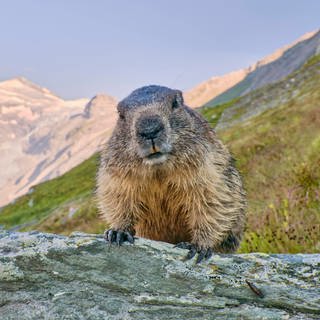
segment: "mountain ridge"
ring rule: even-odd
[[[293,42],[278,49],[249,66],[220,76],[215,76],[201,83],[189,90],[185,92],[184,96],[187,104],[193,107],[200,107],[206,105],[212,105],[215,99],[243,81],[249,75],[258,69],[272,63],[283,56],[285,52],[302,42],[306,41],[314,37],[320,33],[319,29],[314,31],[306,33]],[[236,96],[236,95],[223,100],[218,100],[217,104],[225,102]],[[304,62],[311,56],[309,55],[304,58]],[[284,75],[287,75],[295,70],[292,70]],[[280,78],[276,79],[280,81]]]
[[[0,206],[5,204],[25,193],[35,184],[57,177],[89,157],[98,150],[110,134],[116,120],[116,99],[108,95],[97,95],[91,99],[64,100],[48,90],[22,77],[19,77],[0,82],[0,149],[2,156],[0,160],[0,168],[2,173],[0,177],[0,186],[3,191],[0,196]],[[290,60],[290,50],[296,50],[295,46],[306,47],[308,54],[302,56],[295,68],[316,50],[320,50],[320,46],[317,41],[320,36],[319,30],[304,35],[291,44],[283,47],[255,63],[251,67],[239,70],[220,77],[213,77],[206,82],[198,85],[194,91],[184,93],[186,103],[192,106],[198,106],[211,97],[212,87],[219,94],[206,105],[215,105],[245,93],[256,83],[248,77],[259,70],[267,69],[285,56]],[[312,42],[312,47],[307,46]],[[222,118],[226,117],[222,113]]]
[[[265,86],[244,96],[218,107],[208,107],[197,110],[214,126],[219,125],[221,118],[223,123],[230,121],[231,126],[220,127],[216,134],[226,144],[237,161],[237,166],[242,175],[248,199],[247,226],[239,252],[297,253],[302,252],[308,253],[319,252],[320,244],[320,201],[319,197],[320,179],[320,115],[319,111],[320,99],[320,54],[311,58],[299,69],[278,83]],[[97,153],[63,175],[35,186],[31,192],[19,198],[13,203],[3,208],[0,215],[0,224],[10,230],[37,230],[65,234],[78,230],[91,233],[102,233],[107,226],[99,216],[94,195],[96,174],[98,163]],[[255,106],[262,106],[262,113],[251,112]],[[243,121],[234,121],[239,119],[245,114]],[[224,118],[223,113],[230,116]]]
[[[22,77],[18,77],[0,82],[0,149],[2,156],[0,160],[0,167],[1,171],[0,184],[2,191],[0,198],[0,206],[9,202],[28,191],[33,185],[55,177],[62,174],[89,157],[96,152],[108,135],[116,116],[115,111],[116,100],[112,97],[107,95],[100,95],[100,99],[94,103],[94,111],[89,117],[86,111],[86,107],[90,106],[95,99],[84,98],[73,100],[64,100],[48,90]],[[107,128],[102,122],[106,118]]]

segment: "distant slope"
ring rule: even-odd
[[[0,184],[1,191],[0,196],[0,206],[5,204],[23,194],[27,193],[30,187],[36,184],[56,177],[67,171],[92,155],[107,138],[114,123],[116,114],[116,102],[114,98],[104,95],[99,95],[90,100],[82,99],[66,101],[55,95],[47,89],[39,86],[23,78],[15,78],[0,82]]]
[[[280,80],[299,68],[311,57],[315,54],[320,52],[320,31],[314,33],[310,33],[301,38],[292,46],[287,46],[283,50],[279,50],[270,57],[257,62],[254,66],[250,67],[247,76],[245,78],[229,89],[213,98],[213,99],[205,103],[205,106],[212,106],[220,104],[253,91],[266,85],[274,83]]]
[[[217,130],[221,130],[242,122],[255,116],[256,116],[269,109],[275,108],[292,100],[297,96],[298,96],[307,79],[313,75],[315,71],[313,68],[308,69],[305,67],[302,72],[300,69],[292,73],[282,80],[276,83],[267,85],[259,89],[255,90],[243,96],[230,101],[227,103],[228,107],[222,112],[216,127]],[[217,107],[212,108],[205,107],[204,109],[214,111],[212,110]],[[317,59],[316,57],[309,60]]]
[[[286,76],[298,68],[315,53],[320,44],[319,41],[319,32],[315,31],[307,33],[292,43],[279,49],[250,66],[221,76],[215,76],[208,80],[203,82],[184,93],[186,104],[192,107],[211,106],[223,103],[256,89],[269,83],[275,82]],[[291,48],[296,48],[288,52]]]
[[[260,105],[276,103],[272,108],[217,132],[230,148],[238,161],[238,165],[243,175],[249,202],[247,227],[244,240],[241,247],[242,252],[256,251],[269,252],[319,252],[320,248],[320,138],[320,55],[312,58],[299,70],[280,83],[265,87],[242,98],[214,108],[203,109],[203,113],[214,125],[225,111],[248,97],[252,99],[251,103]],[[67,234],[75,230],[82,230],[88,232],[103,232],[104,222],[99,220],[93,198],[95,173],[97,166],[96,155],[60,177],[36,186],[33,192],[18,199],[15,203],[3,208],[0,214],[0,223],[7,228],[13,228],[22,224],[25,230],[36,229]],[[292,82],[292,77],[304,80]],[[263,89],[268,93],[263,100]],[[287,91],[294,93],[288,96]],[[286,83],[290,85],[288,90]]]
[[[249,72],[249,68],[245,69],[241,69],[227,74],[226,75],[213,77],[210,79],[201,83],[195,87],[188,91],[184,93],[184,98],[186,105],[194,108],[203,106],[205,104],[210,101],[215,97],[224,92],[238,83],[246,77]]]
[[[97,154],[90,158],[61,176],[33,187],[29,193],[19,198],[11,204],[5,207],[0,210],[0,223],[6,227],[21,230],[32,230],[37,229],[56,233],[69,234],[71,230],[81,230],[89,232],[102,232],[104,223],[98,217],[97,210],[94,201],[95,178],[98,159]]]
[[[225,125],[220,127],[219,134],[238,160],[238,165],[244,177],[249,202],[247,228],[241,248],[242,252],[260,251],[265,252],[319,252],[320,248],[320,108],[320,54],[309,60],[304,66],[279,83],[266,86],[230,103],[216,107],[204,109],[204,113],[209,120],[221,117],[221,107],[223,107],[222,118],[224,113],[234,115],[223,119]],[[260,113],[250,112],[251,106],[259,106],[264,112]]]
[[[2,191],[0,195],[0,206],[4,205],[26,192],[34,185],[61,175],[93,154],[106,139],[110,133],[115,122],[116,114],[116,101],[112,97],[104,95],[98,95],[91,100],[85,99],[66,101],[58,97],[48,90],[37,85],[23,78],[16,78],[0,82],[0,187]],[[230,106],[230,100],[241,96],[250,91],[277,80],[299,67],[311,54],[320,49],[319,32],[306,34],[294,43],[278,50],[250,67],[230,73],[221,77],[215,77],[199,85],[192,90],[184,94],[186,103],[193,107],[198,107],[211,100],[207,106],[217,105],[225,102]],[[219,123],[218,128],[222,127],[222,122],[229,124],[228,111],[222,113],[226,106],[219,106],[219,111],[223,121]]]

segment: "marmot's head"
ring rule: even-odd
[[[134,159],[145,165],[159,165],[185,158],[185,157],[196,156],[197,134],[195,130],[194,112],[184,105],[182,94],[180,90],[175,90],[160,86],[153,85],[140,88],[134,91],[126,98],[118,104],[118,108],[119,118],[117,124],[117,136],[116,141],[125,145],[119,146],[123,151],[122,156],[128,156],[128,161]]]

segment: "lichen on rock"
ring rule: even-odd
[[[68,237],[37,232],[19,233],[0,231],[0,319],[240,319],[320,319],[320,254],[278,255],[254,254],[215,255],[208,261],[199,265],[192,261],[182,261],[186,252],[169,244],[145,239],[137,239],[134,245],[113,246],[107,245],[101,236],[75,233]],[[247,281],[263,293],[263,299],[251,289]]]

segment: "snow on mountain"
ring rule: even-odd
[[[87,99],[71,100],[66,101],[55,95],[48,90],[33,83],[24,78],[16,78],[0,82],[0,150],[1,154],[0,163],[0,187],[2,191],[0,195],[0,206],[5,204],[28,191],[31,186],[43,181],[59,176],[92,155],[107,138],[116,119],[116,100],[110,96],[104,95],[95,96],[92,100]]]
[[[116,121],[116,100],[112,97],[100,94],[91,99],[82,99],[65,101],[48,90],[31,82],[24,78],[20,77],[0,82],[0,179],[0,206],[4,205],[21,195],[26,193],[32,186],[62,174],[91,156],[107,139]],[[320,31],[306,34],[293,43],[278,50],[249,67],[218,77],[214,77],[200,84],[191,90],[184,93],[186,104],[192,107],[198,107],[223,96],[225,100],[240,95],[263,85],[276,81],[292,72],[311,56],[320,50]]]

